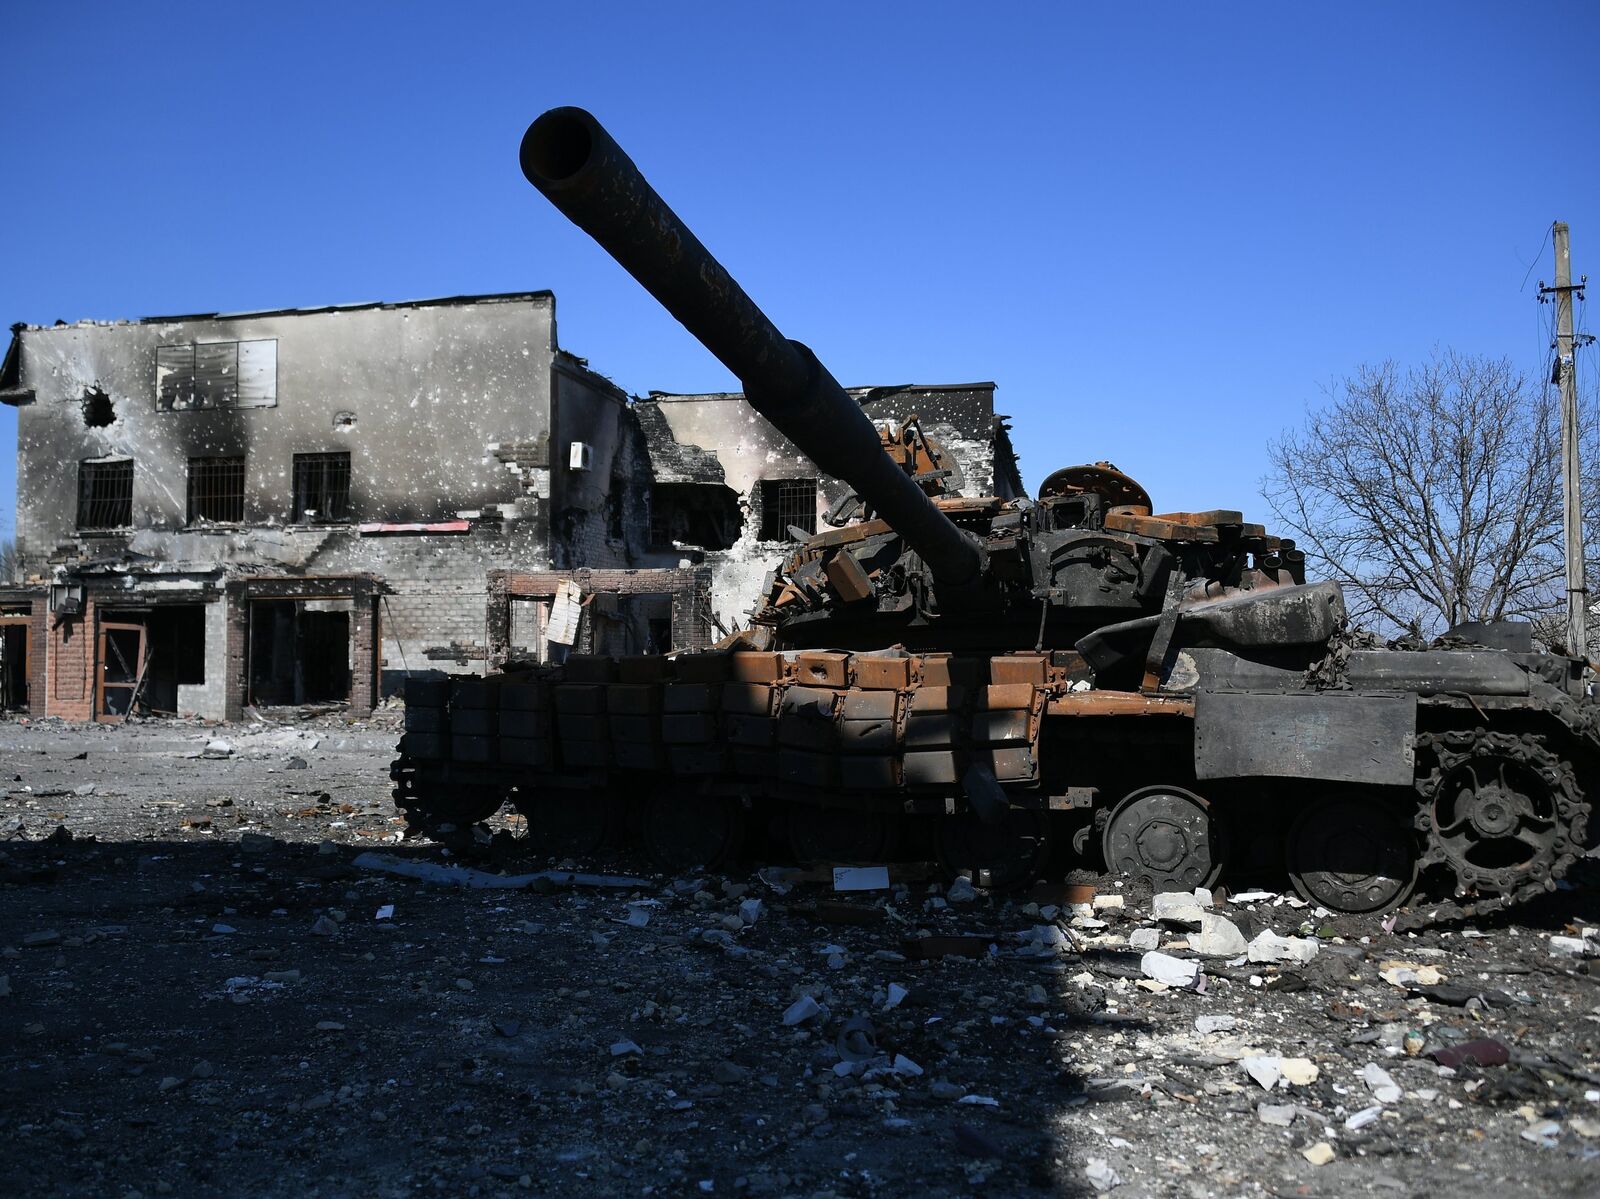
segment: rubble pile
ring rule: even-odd
[[[1590,1194],[1600,1167],[1600,997],[1589,969],[1600,953],[1600,917],[1590,891],[1569,888],[1502,921],[1402,931],[1385,918],[1332,917],[1292,896],[1264,892],[1140,894],[1105,881],[1086,903],[1063,887],[1003,898],[899,868],[842,871],[837,881],[772,866],[729,875],[656,876],[640,862],[461,861],[432,843],[400,842],[383,783],[384,730],[299,728],[293,744],[228,734],[229,754],[205,752],[216,731],[128,727],[89,735],[0,725],[0,1029],[0,1157],[12,1190],[28,1194],[466,1194],[989,1195]]]

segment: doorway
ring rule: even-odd
[[[23,711],[28,709],[30,698],[28,689],[30,640],[29,636],[31,617],[24,616],[0,616],[0,711]]]
[[[115,723],[124,721],[130,713],[143,681],[146,662],[144,625],[103,622],[99,627],[99,666],[95,712],[97,720]]]
[[[350,635],[352,600],[256,600],[250,606],[250,641],[249,702],[258,706],[285,706],[349,701],[351,688]]]

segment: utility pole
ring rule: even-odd
[[[1568,653],[1587,660],[1587,594],[1580,490],[1579,435],[1572,301],[1575,292],[1582,298],[1586,275],[1575,286],[1572,282],[1568,224],[1557,220],[1552,227],[1555,262],[1555,283],[1548,288],[1540,281],[1540,302],[1553,295],[1556,306],[1556,355],[1551,382],[1560,385],[1560,402],[1565,549],[1567,586],[1567,621]]]

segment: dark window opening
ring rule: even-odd
[[[134,465],[131,458],[108,462],[80,462],[77,525],[78,529],[105,529],[126,527],[132,525],[132,500]]]
[[[293,459],[294,476],[292,521],[299,523],[328,523],[349,521],[350,456],[348,452],[296,454]]]
[[[201,521],[225,523],[241,523],[244,518],[244,493],[245,461],[244,457],[218,457],[214,458],[190,458],[188,465],[188,520],[191,524]]]
[[[761,511],[761,539],[771,541],[795,539],[789,530],[794,527],[807,536],[816,533],[817,484],[816,479],[800,479],[763,480],[757,485]]]
[[[255,601],[250,608],[250,703],[268,706],[348,701],[351,687],[349,601],[280,601]]]
[[[97,387],[91,387],[85,391],[82,400],[82,417],[86,427],[95,428],[107,427],[115,422],[115,412],[113,403],[105,391]]]
[[[713,550],[729,549],[737,541],[742,525],[736,492],[722,484],[678,483],[656,483],[651,490],[650,540],[652,545],[665,548],[675,543]]]
[[[156,407],[162,411],[231,407],[271,407],[277,404],[277,343],[274,339],[233,342],[210,342],[156,347]]]

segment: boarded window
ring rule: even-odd
[[[269,339],[237,342],[207,342],[157,347],[156,357],[156,409],[166,411],[200,408],[269,407],[277,405],[277,341]]]
[[[763,480],[758,484],[761,509],[761,539],[771,541],[793,539],[789,529],[794,528],[808,536],[816,532],[817,508],[816,479]]]
[[[300,454],[294,456],[294,495],[292,520],[299,523],[343,522],[349,520],[350,455],[347,451],[330,453]]]
[[[203,521],[240,524],[244,518],[244,493],[245,459],[240,457],[190,458],[188,465],[188,519],[191,524]]]
[[[81,529],[125,528],[132,524],[132,498],[134,465],[131,459],[80,463],[77,526]]]

